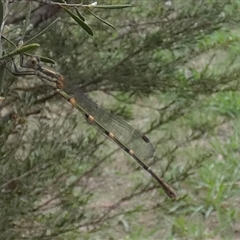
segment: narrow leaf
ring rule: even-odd
[[[114,26],[101,18],[88,9],[88,12],[98,19],[99,20],[109,26],[113,28],[114,29],[116,29],[115,26]]]
[[[1,37],[5,40],[11,45],[15,48],[17,48],[17,46],[9,39],[3,35]]]
[[[89,35],[93,36],[93,33],[91,29],[87,24],[83,22],[83,20],[73,13],[67,9],[68,8],[63,7],[66,12],[82,27]]]
[[[28,26],[29,24],[31,12],[32,6],[31,8],[32,4],[30,1],[28,5],[27,4],[26,15],[25,19],[22,29],[22,33],[21,40],[23,40],[27,31]]]
[[[32,44],[22,46],[14,51],[15,53],[16,51],[18,55],[19,54],[29,51],[32,51],[38,49],[36,48],[40,47],[40,44],[34,43]]]
[[[98,5],[94,6],[92,5],[88,5],[88,8],[93,8],[108,9],[120,9],[129,7],[133,7],[132,6],[131,4],[125,4],[123,5]]]
[[[32,41],[37,38],[52,27],[60,18],[58,18],[56,19],[52,22],[45,28],[37,34],[27,41],[24,43],[26,44]]]
[[[49,58],[40,56],[40,61],[46,63],[55,64],[55,61]]]
[[[40,56],[38,54],[38,58],[39,57],[41,62],[53,64],[55,64],[55,61],[52,59],[46,57]],[[29,57],[31,57],[35,56],[35,55],[27,53],[25,53],[23,54]]]
[[[79,8],[75,8],[78,16],[84,23],[85,19],[78,9]]]
[[[13,51],[7,54],[0,58],[0,62],[1,61],[3,60],[14,56],[17,55],[24,53],[27,51],[34,50],[40,46],[40,45],[35,43],[33,44],[26,45],[16,49]]]

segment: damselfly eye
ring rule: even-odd
[[[39,60],[35,57],[33,57],[32,60],[32,64],[36,64],[38,61]]]
[[[35,68],[38,64],[38,61],[36,57],[33,57],[27,61],[27,66],[31,68]]]

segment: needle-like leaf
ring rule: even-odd
[[[131,4],[125,4],[121,5],[88,5],[88,8],[93,8],[108,9],[120,9],[129,7],[133,7],[132,6]]]
[[[25,53],[25,52],[34,50],[40,46],[40,45],[35,43],[33,44],[26,45],[16,49],[13,51],[7,54],[0,58],[0,63],[1,61],[14,56],[17,55]]]
[[[88,9],[88,12],[98,19],[99,20],[109,26],[113,28],[114,29],[116,29],[115,26],[114,26],[108,22],[98,16],[94,13]]]
[[[62,8],[78,23],[89,35],[93,36],[93,33],[90,27],[79,17],[66,8],[64,7]]]

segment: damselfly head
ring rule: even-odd
[[[33,68],[34,69],[38,68],[40,60],[39,57],[35,56],[33,57],[32,57],[28,60],[26,64],[28,68]]]

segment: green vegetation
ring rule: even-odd
[[[197,1],[193,0],[151,1],[124,0],[99,1],[96,8],[88,1],[82,1],[86,6],[76,8],[36,2],[6,1],[0,0],[1,41],[0,46],[0,85],[1,89],[0,118],[0,239],[52,239],[56,240],[101,239],[148,240],[169,239],[210,239],[240,239],[239,183],[240,109],[239,81],[240,73],[239,55],[240,45],[239,14],[240,0],[216,0]],[[75,110],[35,76],[16,77],[9,73],[11,57],[18,63],[18,55],[23,52],[28,55],[39,55],[43,64],[60,72],[67,79],[87,93],[97,102],[113,113],[120,116],[136,128],[147,134],[156,148],[154,158],[145,163],[174,187],[179,196],[179,200],[170,200],[154,180],[137,165],[135,161],[109,141],[84,120],[81,114]],[[17,46],[18,40],[23,40],[26,45]]]

